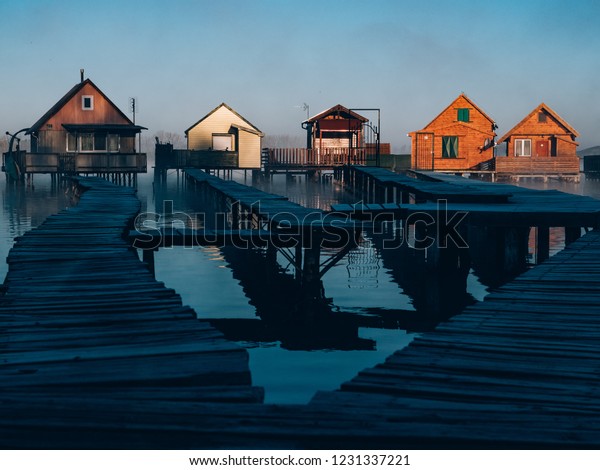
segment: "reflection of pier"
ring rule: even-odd
[[[413,305],[416,310],[407,326],[413,331],[427,331],[456,314],[475,301],[471,295],[467,293],[467,280],[471,263],[469,250],[455,247],[444,248],[432,247],[427,250],[415,250],[400,240],[403,236],[401,228],[395,235],[374,233],[372,239],[381,257],[383,265],[390,273],[393,279],[412,300]],[[390,242],[395,240],[397,248],[389,249]]]
[[[130,232],[135,247],[143,249],[144,261],[153,266],[153,250],[166,246],[219,246],[228,262],[235,278],[239,280],[262,320],[213,320],[229,338],[257,341],[281,341],[283,347],[290,349],[373,349],[373,341],[358,338],[358,323],[348,316],[333,312],[330,299],[325,298],[321,277],[355,246],[359,231],[357,224],[316,209],[307,208],[291,202],[285,197],[261,191],[252,187],[221,179],[199,170],[186,170],[191,187],[201,193],[207,212],[217,216],[208,221],[205,213],[195,229],[187,227],[195,222],[187,220],[184,227],[158,227],[151,230]],[[278,254],[294,268],[290,274],[277,263]],[[322,256],[324,248],[328,256]]]
[[[216,319],[210,322],[224,332],[227,338],[233,340],[274,342],[280,340],[282,348],[308,350],[319,349],[353,350],[374,349],[373,340],[359,338],[358,331],[359,323],[350,315],[333,311],[332,299],[326,298],[321,280],[314,280],[308,284],[299,280],[280,266],[276,259],[266,250],[251,249],[243,250],[225,246],[221,250],[234,278],[238,280],[250,302],[255,308],[260,320]]]

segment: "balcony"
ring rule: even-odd
[[[147,169],[147,155],[143,153],[34,153],[22,152],[12,154],[20,174],[49,173],[71,174],[88,173],[145,173]],[[7,154],[3,154],[3,170],[5,166]]]

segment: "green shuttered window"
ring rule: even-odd
[[[463,122],[469,122],[469,117],[470,119],[469,112],[470,110],[467,108],[459,108],[457,111],[457,120]]]
[[[458,136],[442,136],[442,158],[457,158],[458,154]]]

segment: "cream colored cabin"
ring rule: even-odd
[[[259,169],[261,164],[261,145],[264,134],[257,128],[226,104],[222,103],[208,114],[185,131],[188,150],[213,151],[238,153],[237,168],[248,169]]]

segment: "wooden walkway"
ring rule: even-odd
[[[352,166],[344,168],[346,184],[355,192],[372,193],[381,200],[377,202],[392,202],[391,199],[398,199],[398,202],[408,202],[408,198],[402,198],[401,194],[412,197],[415,201],[435,201],[439,199],[444,199],[450,202],[492,203],[507,202],[513,193],[512,186],[506,185],[492,185],[487,187],[471,185],[457,185],[452,182],[432,179],[427,180],[414,178],[379,167]]]
[[[286,197],[270,193],[229,180],[225,180],[211,175],[201,170],[187,169],[186,174],[198,184],[209,188],[220,196],[226,206],[233,212],[232,220],[247,219],[252,217],[267,230],[271,231],[273,235],[295,236],[303,240],[310,246],[315,234],[322,239],[323,246],[336,247],[343,247],[355,239],[360,230],[360,226],[344,217],[317,209],[307,207],[291,202]]]
[[[600,233],[591,232],[539,266],[532,269],[430,333],[425,334],[381,364],[363,371],[335,392],[319,392],[309,405],[281,406],[260,404],[261,390],[250,385],[246,351],[229,342],[182,304],[176,293],[154,280],[123,238],[139,205],[130,188],[118,188],[100,180],[80,181],[88,187],[77,206],[53,217],[18,240],[9,257],[9,270],[0,304],[0,447],[4,448],[255,449],[293,448],[376,449],[437,448],[597,448],[600,444],[600,286]]]
[[[46,447],[45,438],[40,430],[48,426],[44,414],[60,416],[75,403],[85,403],[86,411],[80,418],[81,422],[70,429],[68,412],[56,429],[66,447],[85,426],[104,420],[112,411],[105,406],[106,400],[120,401],[123,411],[133,404],[153,403],[155,410],[167,413],[172,403],[201,402],[262,402],[262,389],[251,386],[247,351],[228,340],[206,322],[198,321],[195,311],[183,305],[178,294],[156,281],[128,244],[124,236],[140,206],[133,189],[116,186],[101,179],[81,179],[80,184],[85,190],[77,206],[50,217],[41,226],[18,238],[8,257],[9,268],[0,302],[0,447]],[[101,435],[98,445],[114,446],[115,440],[107,435]],[[114,427],[127,426],[126,415],[115,419]],[[39,442],[27,441],[27,435],[44,440]],[[130,439],[125,447],[133,445]]]
[[[537,190],[505,184],[492,183],[469,179],[458,176],[421,171],[413,173],[419,176],[419,180],[431,184],[441,183],[452,185],[460,190],[460,188],[476,189],[481,191],[492,190],[504,191],[513,193],[505,203],[484,205],[477,203],[451,203],[446,207],[450,214],[459,211],[470,213],[468,217],[473,223],[492,225],[531,226],[570,227],[600,227],[600,200],[591,197],[562,192],[557,190]],[[434,203],[426,203],[409,207],[409,212],[413,211],[432,212],[438,209]]]
[[[591,232],[539,266],[532,269],[435,330],[418,338],[408,347],[394,354],[383,363],[364,371],[341,387],[341,391],[317,394],[310,406],[324,409],[343,408],[348,413],[364,417],[365,423],[376,422],[390,440],[393,436],[406,448],[597,448],[600,444],[600,286],[597,281],[600,275],[600,232]]]

